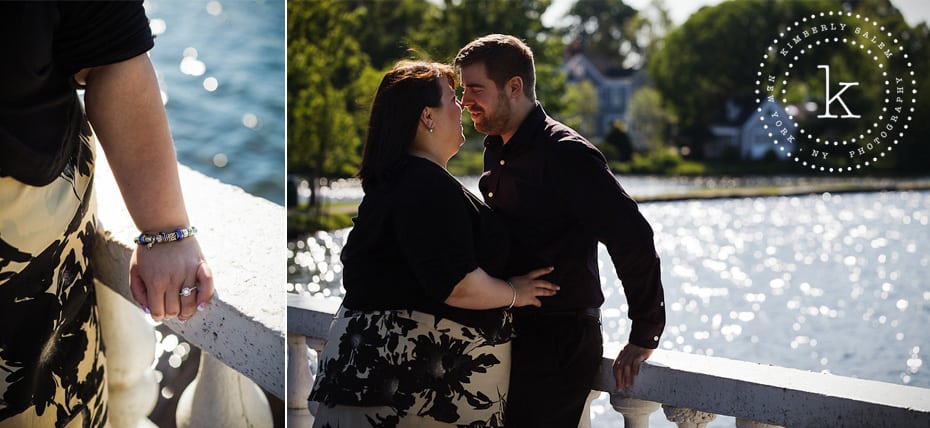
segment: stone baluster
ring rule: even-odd
[[[714,414],[692,409],[668,405],[663,405],[663,410],[666,416],[667,420],[677,424],[678,428],[705,428],[709,422],[715,419],[716,415]]]
[[[154,364],[156,339],[154,327],[148,322],[141,309],[132,304],[108,287],[98,282],[96,286],[99,319],[103,338],[106,348],[106,367],[108,380],[109,424],[114,428],[158,428],[147,418],[157,403],[159,385],[155,378]]]
[[[583,413],[579,422],[578,428],[591,428],[591,413],[590,411],[592,402],[600,395],[601,391],[595,390],[591,390],[586,400]]]
[[[735,424],[737,428],[784,428],[777,425],[768,424],[740,417],[736,417]]]
[[[290,428],[302,428],[312,426],[314,418],[309,409],[307,400],[313,385],[314,379],[310,369],[308,347],[306,337],[302,335],[287,333],[287,340],[287,398],[287,423]]]
[[[654,402],[625,397],[619,394],[612,394],[610,400],[612,407],[623,415],[625,428],[648,428],[649,424],[649,415],[659,409],[661,404]]]
[[[227,366],[206,352],[201,352],[201,361],[197,376],[181,395],[176,412],[177,428],[214,427],[234,428],[238,427],[259,428],[269,428],[273,426],[272,414],[267,400],[263,392],[254,382]]]

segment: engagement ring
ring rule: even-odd
[[[185,297],[190,296],[193,292],[197,290],[197,289],[196,285],[192,287],[183,287],[180,292],[180,296],[184,296]]]

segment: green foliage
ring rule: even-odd
[[[363,18],[364,26],[354,33],[359,44],[370,59],[373,66],[378,69],[390,69],[398,59],[411,57],[410,49],[418,47],[412,41],[420,38],[424,27],[428,23],[431,16],[435,15],[436,6],[428,2],[420,0],[353,0],[350,4],[354,6],[354,13],[358,14]]]
[[[466,142],[459,151],[449,162],[447,166],[450,173],[456,176],[479,175],[483,174],[483,144],[481,139],[471,139]]]
[[[410,43],[412,47],[427,53],[435,60],[450,63],[461,47],[476,38],[491,33],[511,34],[524,40],[537,54],[543,52],[547,33],[540,19],[550,4],[551,0],[479,0],[465,1],[443,0],[441,5],[432,9],[421,27],[414,33],[410,34]],[[393,37],[382,33],[382,37]]]
[[[778,32],[799,17],[821,10],[854,10],[878,19],[888,31],[900,36],[904,48],[910,55],[918,82],[917,111],[904,141],[879,164],[899,172],[927,172],[930,167],[930,146],[919,139],[930,134],[930,121],[917,119],[930,111],[930,80],[920,78],[930,74],[930,29],[924,24],[911,29],[887,0],[801,1],[733,0],[699,10],[679,27],[669,31],[668,11],[660,0],[638,12],[619,0],[579,0],[569,11],[571,25],[564,29],[544,27],[540,19],[552,0],[300,0],[288,2],[288,155],[288,170],[299,174],[336,177],[352,175],[357,171],[371,99],[384,72],[400,59],[416,58],[450,62],[461,47],[475,38],[490,33],[508,33],[524,39],[534,51],[537,69],[537,94],[547,113],[588,135],[587,124],[597,106],[590,87],[567,85],[561,68],[566,50],[565,42],[574,38],[585,42],[585,50],[612,53],[618,62],[646,63],[648,76],[654,86],[639,89],[630,101],[632,134],[645,136],[653,154],[637,156],[620,168],[641,171],[693,172],[699,168],[675,160],[663,147],[675,131],[689,138],[694,154],[700,157],[702,140],[709,138],[708,125],[719,118],[727,100],[753,98],[759,57]],[[810,61],[830,63],[832,82],[851,77],[868,64],[854,50],[830,49],[837,54],[801,57],[798,68],[819,72]],[[459,175],[481,172],[481,138],[466,115],[463,120],[469,142],[449,164]],[[789,99],[813,99],[823,95],[822,79],[807,79],[811,83],[789,85]],[[877,105],[875,91],[849,91],[843,98],[864,111]],[[830,131],[817,126],[811,122],[811,132]]]
[[[669,128],[674,123],[674,119],[663,106],[663,101],[660,92],[652,87],[645,86],[639,89],[632,95],[630,103],[630,122],[636,124],[636,133],[643,138],[651,150],[657,150],[663,146],[669,134]]]
[[[293,210],[288,212],[287,223],[287,227],[289,235],[299,235],[316,232],[322,230],[331,231],[353,226],[352,219],[355,213],[318,214]]]
[[[598,96],[596,88],[590,82],[586,80],[579,83],[565,84],[565,91],[562,97],[564,107],[559,119],[568,126],[573,128],[583,135],[592,135],[595,131],[598,109]]]
[[[683,159],[674,148],[652,151],[647,154],[634,153],[631,162],[610,162],[609,166],[616,174],[668,175],[672,176],[687,175],[701,175],[705,173],[705,167],[700,163]]]
[[[632,160],[633,150],[633,145],[626,128],[625,124],[619,121],[615,121],[609,132],[604,139],[605,144],[601,148],[605,156],[609,160],[616,160],[622,162],[626,162]]]
[[[288,2],[288,107],[288,167],[290,171],[307,173],[313,176],[343,176],[352,174],[359,159],[359,148],[366,116],[357,102],[365,85],[358,85],[358,77],[368,75],[369,62],[353,35],[362,27],[362,16],[347,9],[344,2],[300,2]]]
[[[575,2],[568,13],[575,20],[568,30],[569,37],[584,48],[587,53],[607,58],[617,58],[616,63],[621,66],[629,56],[638,63],[640,49],[635,36],[635,30],[631,24],[637,15],[637,11],[622,0],[587,0]]]
[[[313,176],[342,177],[352,175],[357,171],[366,130],[369,107],[381,78],[398,60],[415,58],[449,63],[461,47],[475,38],[492,33],[512,34],[526,41],[534,51],[537,69],[537,94],[550,114],[559,115],[565,107],[561,95],[565,90],[564,77],[560,71],[564,46],[551,30],[544,27],[540,18],[550,4],[551,0],[508,0],[446,1],[439,3],[428,0],[315,0],[288,2],[288,169],[293,172]],[[458,167],[471,171],[475,168],[474,155],[463,155]],[[466,136],[472,141],[484,137],[476,133],[465,116]]]
[[[677,117],[680,135],[695,143],[695,153],[701,154],[700,143],[708,137],[708,126],[721,119],[727,100],[754,100],[760,57],[775,36],[806,16],[824,11],[851,11],[871,18],[888,33],[893,33],[909,56],[916,76],[926,76],[930,71],[930,39],[926,23],[911,29],[888,0],[801,1],[731,0],[698,11],[679,27],[669,32],[647,64],[647,71],[670,111]],[[814,47],[794,61],[788,93],[784,95],[789,103],[801,104],[811,100],[823,107],[825,88],[824,71],[817,65],[829,65],[834,95],[839,81],[858,82],[856,89],[846,92],[843,97],[850,109],[865,118],[882,115],[884,91],[881,74],[869,72],[875,65],[864,57],[862,49],[851,44],[837,43],[828,48]],[[915,119],[898,147],[870,169],[912,173],[930,171],[930,150],[919,137],[930,135],[930,124]],[[819,121],[812,113],[798,118],[802,129],[827,139],[843,137],[864,130],[861,121]],[[930,110],[930,98],[917,96],[917,114]],[[827,166],[843,166],[850,161],[837,154]],[[928,84],[918,77],[918,94],[924,94]],[[769,64],[777,63],[779,58],[768,58]]]
[[[697,11],[681,26],[669,32],[661,46],[651,58],[647,66],[647,72],[684,127],[705,126],[713,122],[728,99],[752,96],[759,56],[789,16],[784,2],[772,2],[761,0],[744,0],[740,1],[727,1],[712,7],[705,7]]]

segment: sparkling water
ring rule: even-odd
[[[906,385],[930,388],[930,371],[925,366],[930,343],[930,191],[899,191],[889,192],[661,202],[640,204],[640,209],[653,226],[657,248],[661,257],[668,318],[660,349],[715,356]],[[342,294],[339,252],[348,233],[348,229],[328,233],[322,232],[288,244],[289,291],[338,300]],[[608,353],[616,353],[629,334],[626,300],[605,248],[600,247],[599,262],[606,302],[603,308],[605,341]],[[621,426],[622,416],[611,408],[605,395],[591,406],[596,427]],[[652,418],[653,426],[672,426],[659,411]],[[732,418],[719,417],[711,426],[733,426]]]

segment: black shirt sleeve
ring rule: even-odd
[[[561,183],[557,188],[569,211],[582,225],[585,230],[606,246],[622,284],[629,307],[629,316],[632,321],[630,340],[635,345],[651,349],[656,348],[665,324],[664,298],[660,272],[660,260],[655,249],[652,228],[640,212],[636,203],[622,188],[608,167],[600,152],[584,143],[572,141],[556,143],[553,162],[559,166],[556,170],[560,176],[556,182]]]
[[[68,73],[72,74],[84,68],[106,65],[126,60],[146,52],[153,47],[153,38],[143,6],[142,1],[67,1],[59,3],[61,22],[54,39],[56,60]]]
[[[62,173],[68,163],[90,136],[90,130],[74,87],[73,76],[80,69],[119,62],[142,54],[153,47],[153,39],[141,1],[0,2],[0,15],[5,19],[0,28],[0,45],[6,57],[0,63],[0,154],[0,176],[11,176],[24,183],[36,186],[45,186]]]
[[[424,287],[427,294],[439,302],[444,302],[455,286],[469,273],[478,267],[474,247],[472,217],[469,213],[462,187],[449,178],[438,174],[423,174],[411,178],[411,182],[396,198],[393,211],[393,221],[399,248],[418,282]],[[444,173],[436,166],[436,172]]]

